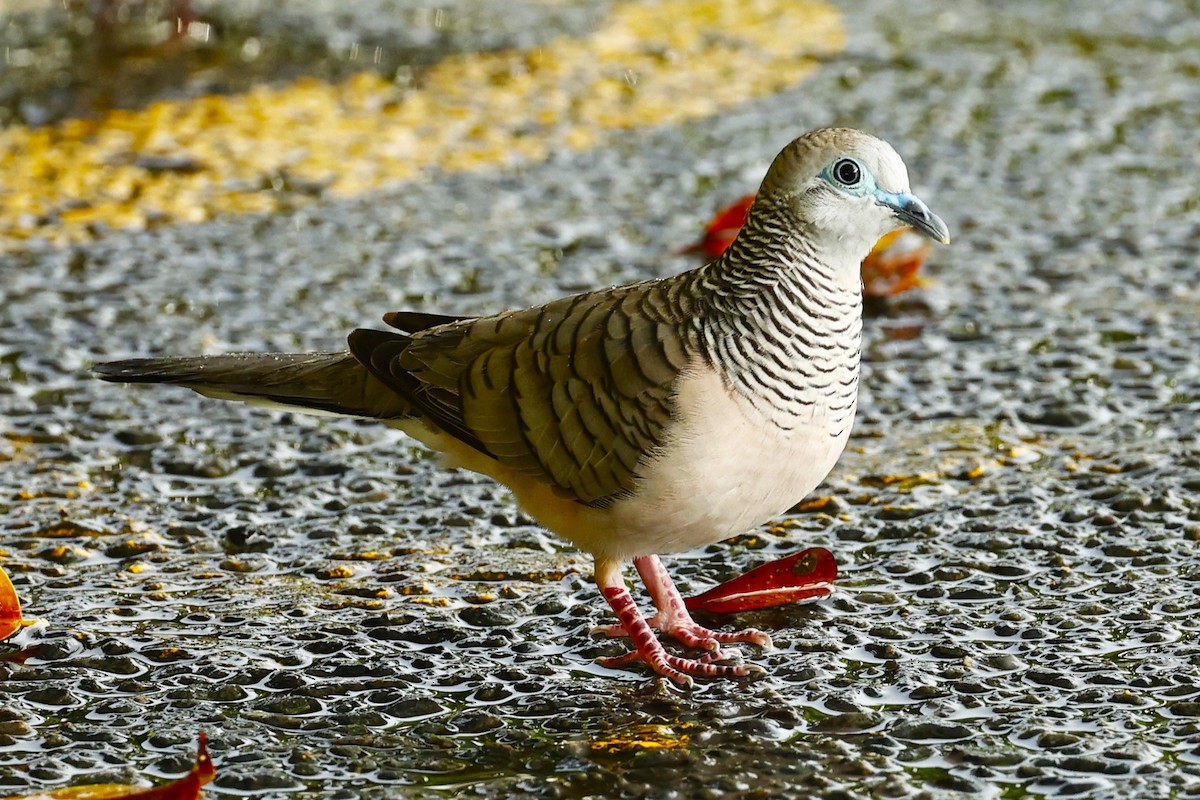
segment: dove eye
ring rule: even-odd
[[[832,175],[838,182],[847,187],[854,187],[862,180],[862,171],[859,165],[854,161],[850,159],[841,159],[834,164],[831,171]]]

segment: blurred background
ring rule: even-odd
[[[1093,3],[778,0],[437,2],[0,0],[0,560],[33,623],[0,647],[0,794],[24,794],[76,783],[166,781],[188,771],[198,730],[207,730],[218,773],[206,792],[264,797],[1185,797],[1200,793],[1199,555],[1200,253],[1200,7],[1194,0]],[[87,375],[92,362],[136,355],[342,348],[346,332],[395,309],[481,314],[702,264],[780,147],[804,131],[827,124],[855,126],[889,139],[907,160],[914,189],[952,227],[953,246],[913,253],[903,239],[881,245],[866,325],[860,415],[849,451],[816,496],[770,526],[667,562],[688,595],[806,546],[829,547],[843,569],[832,599],[705,621],[770,630],[777,649],[746,654],[767,676],[677,691],[638,672],[603,670],[592,659],[624,649],[587,631],[609,617],[591,582],[590,560],[532,525],[504,490],[475,475],[439,471],[417,444],[379,426],[257,411],[172,390],[105,386]]]

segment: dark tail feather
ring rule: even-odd
[[[212,356],[135,359],[103,363],[93,367],[92,372],[102,380],[126,383],[159,383],[184,386],[210,397],[238,400],[254,404],[354,416],[387,419],[412,416],[412,406],[377,379],[348,352],[295,354],[237,354]]]

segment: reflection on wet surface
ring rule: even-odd
[[[16,634],[14,646],[38,648],[25,667],[0,662],[0,792],[17,793],[71,782],[176,777],[186,771],[198,728],[208,729],[219,775],[208,791],[274,796],[303,790],[335,797],[435,796],[471,792],[487,796],[803,795],[817,797],[998,795],[1187,796],[1200,784],[1200,671],[1196,641],[1200,378],[1199,208],[1192,179],[1200,146],[1199,15],[1194,3],[1111,4],[1083,11],[1036,4],[905,7],[843,3],[848,49],[799,87],[737,107],[717,120],[625,133],[600,150],[555,154],[538,166],[451,175],[287,212],[113,235],[66,248],[34,247],[4,256],[0,332],[0,554],[35,625]],[[889,137],[908,160],[919,190],[956,231],[955,246],[932,255],[923,301],[880,306],[866,325],[862,411],[850,449],[814,504],[771,527],[670,561],[672,572],[689,594],[804,546],[827,546],[840,560],[839,592],[820,604],[738,614],[735,624],[770,630],[778,649],[751,656],[769,675],[744,684],[708,683],[687,694],[591,662],[624,646],[587,635],[606,615],[590,582],[590,562],[530,524],[504,491],[477,476],[440,472],[418,447],[386,429],[342,421],[265,414],[169,390],[126,390],[87,379],[90,362],[124,355],[339,347],[344,332],[397,307],[467,313],[541,301],[565,292],[684,269],[688,259],[671,256],[721,202],[749,190],[778,146],[803,128],[848,123]]]

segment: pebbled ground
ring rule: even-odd
[[[0,553],[36,625],[16,640],[39,649],[26,668],[0,662],[0,793],[19,793],[84,780],[174,777],[186,769],[197,729],[208,729],[219,774],[209,793],[320,797],[1186,797],[1200,795],[1200,509],[1199,206],[1194,180],[1200,144],[1200,9],[1195,2],[1117,2],[1080,8],[1036,3],[891,3],[842,2],[848,44],[805,83],[706,120],[618,134],[597,150],[553,153],[546,162],[447,175],[273,213],[113,234],[66,247],[33,246],[3,255],[0,314]],[[833,599],[717,621],[769,629],[778,649],[747,655],[769,674],[746,684],[710,683],[682,693],[637,673],[602,670],[591,659],[621,648],[587,633],[607,617],[584,559],[529,523],[504,491],[475,476],[444,472],[400,434],[351,422],[266,414],[176,391],[114,387],[87,378],[92,361],[137,354],[339,347],[344,332],[396,307],[468,312],[538,302],[569,291],[673,272],[690,263],[669,253],[693,239],[712,211],[753,188],[775,150],[799,131],[825,124],[853,124],[889,138],[907,158],[917,192],[950,223],[956,241],[933,256],[924,293],[873,310],[867,325],[862,410],[850,451],[819,493],[833,500],[767,528],[668,562],[685,591],[697,591],[802,546],[828,546],[843,566]]]

